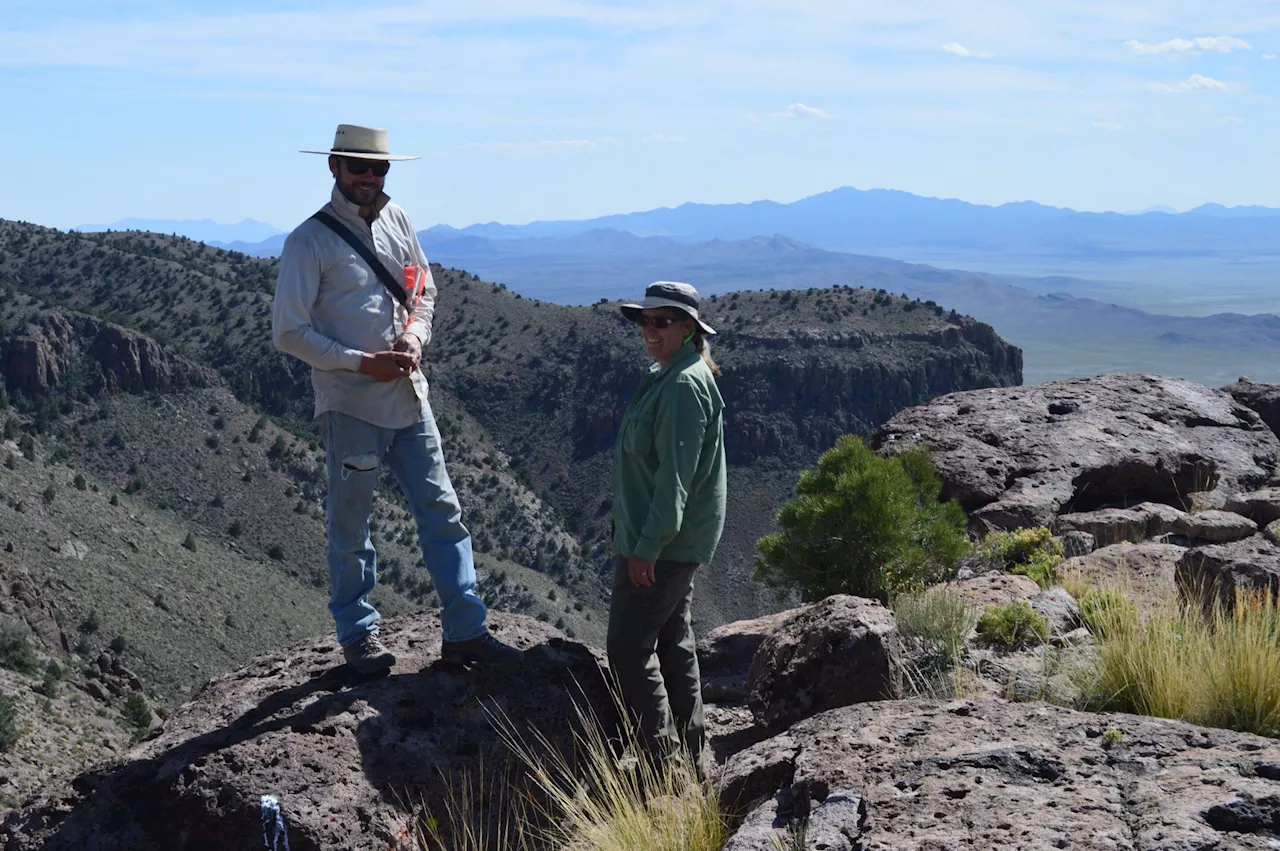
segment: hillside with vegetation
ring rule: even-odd
[[[308,369],[272,349],[269,324],[276,261],[250,258],[175,237],[137,233],[77,234],[0,221],[0,626],[26,642],[38,660],[0,684],[16,701],[17,744],[0,761],[70,769],[108,754],[103,742],[128,743],[136,726],[125,714],[130,699],[165,713],[207,680],[259,654],[329,630],[323,527],[324,455],[313,423]],[[613,436],[625,402],[647,368],[641,346],[612,303],[569,308],[525,299],[459,270],[434,268],[441,295],[425,363],[453,477],[475,540],[481,593],[495,609],[527,614],[594,644],[602,644],[609,571],[609,475]],[[748,581],[758,537],[769,530],[799,471],[844,432],[866,434],[898,410],[952,390],[1019,383],[1020,354],[984,326],[939,307],[878,292],[838,288],[803,292],[743,292],[710,299],[707,318],[722,331],[714,353],[723,366],[731,473],[730,515],[722,550],[699,587],[699,628],[777,608],[778,598]],[[382,579],[375,601],[388,617],[438,605],[401,497],[388,476],[378,491],[373,526]],[[23,754],[23,743],[44,742],[52,710],[76,731],[61,745],[41,744],[39,758]],[[49,707],[40,695],[47,662],[57,664],[71,683]],[[72,747],[101,723],[114,729],[88,756]],[[24,795],[46,769],[33,767],[0,794]]]

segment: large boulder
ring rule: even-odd
[[[806,810],[835,848],[868,851],[933,851],[1000,848],[1015,851],[1067,848],[1085,851],[1271,848],[1280,819],[1280,741],[1246,734],[1200,728],[1180,722],[1120,714],[1082,713],[1046,704],[1018,704],[995,700],[942,703],[912,700],[843,707],[813,717],[730,758],[721,779],[722,798],[746,813],[742,840],[732,839],[729,848],[766,849],[758,838],[768,839]]]
[[[712,703],[724,702],[737,703],[745,701],[747,696],[747,676],[752,661],[763,642],[798,610],[788,610],[753,619],[733,622],[717,627],[698,640],[697,650],[704,701]]]
[[[1035,581],[1025,575],[991,572],[971,578],[955,580],[944,584],[944,588],[972,605],[980,611],[991,605],[1002,605],[1019,601],[1027,602],[1040,593],[1040,587]]]
[[[332,639],[314,639],[257,659],[244,669],[213,679],[196,698],[169,717],[160,735],[134,748],[123,758],[88,771],[66,787],[55,789],[8,814],[0,828],[0,846],[7,851],[85,851],[220,851],[263,847],[262,795],[278,799],[293,851],[411,848],[416,804],[442,801],[465,780],[510,758],[491,719],[507,718],[520,729],[535,728],[562,747],[572,746],[576,699],[609,716],[610,703],[601,655],[529,618],[493,612],[490,622],[498,636],[529,649],[523,666],[464,671],[441,664],[438,617],[430,613],[384,622],[384,638],[399,660],[389,676],[372,679],[355,676],[342,663],[341,651]]]
[[[1267,591],[1272,594],[1280,593],[1280,547],[1264,536],[1258,535],[1248,539],[1228,543],[1205,545],[1188,549],[1181,557],[1177,571],[1179,587],[1207,603],[1216,598],[1228,607],[1232,605],[1237,591]]]
[[[1026,386],[954,393],[897,414],[873,434],[872,445],[881,451],[896,452],[918,445],[929,447],[944,485],[944,497],[957,499],[981,528],[1003,529],[1050,524],[1056,515],[1152,501],[1173,505],[1219,506],[1228,495],[1270,484],[1280,467],[1280,441],[1255,412],[1225,393],[1189,381],[1152,375],[1105,375]]]
[[[1242,376],[1236,383],[1221,388],[1237,401],[1255,411],[1272,431],[1280,435],[1280,384],[1254,381]]]
[[[855,703],[895,698],[900,695],[904,651],[892,612],[876,601],[845,595],[837,595],[797,610],[764,641],[753,660],[748,675],[748,705],[758,725],[777,730],[824,710]]]

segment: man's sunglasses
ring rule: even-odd
[[[641,327],[652,327],[657,330],[664,330],[674,323],[684,321],[683,319],[667,317],[659,317],[640,315],[634,320],[635,324]]]
[[[371,170],[375,176],[382,177],[388,173],[390,165],[389,161],[375,161],[351,158],[344,158],[348,173],[355,175],[362,175]]]

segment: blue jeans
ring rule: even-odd
[[[419,544],[442,605],[441,614],[444,641],[464,641],[486,633],[487,607],[474,591],[476,581],[470,534],[462,523],[460,503],[447,474],[439,432],[428,407],[418,423],[400,430],[378,427],[350,415],[329,411],[321,416],[327,455],[329,485],[327,504],[327,557],[331,590],[330,607],[341,646],[350,645],[377,630],[380,614],[366,599],[375,586],[377,559],[368,528],[380,463],[386,461],[404,493],[417,527]]]

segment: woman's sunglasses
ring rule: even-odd
[[[375,176],[382,177],[388,173],[390,165],[389,161],[374,161],[350,158],[344,158],[348,173],[355,175],[362,175],[371,170]]]
[[[674,323],[685,320],[668,317],[659,317],[640,315],[633,322],[640,327],[652,327],[657,330],[664,330]]]

